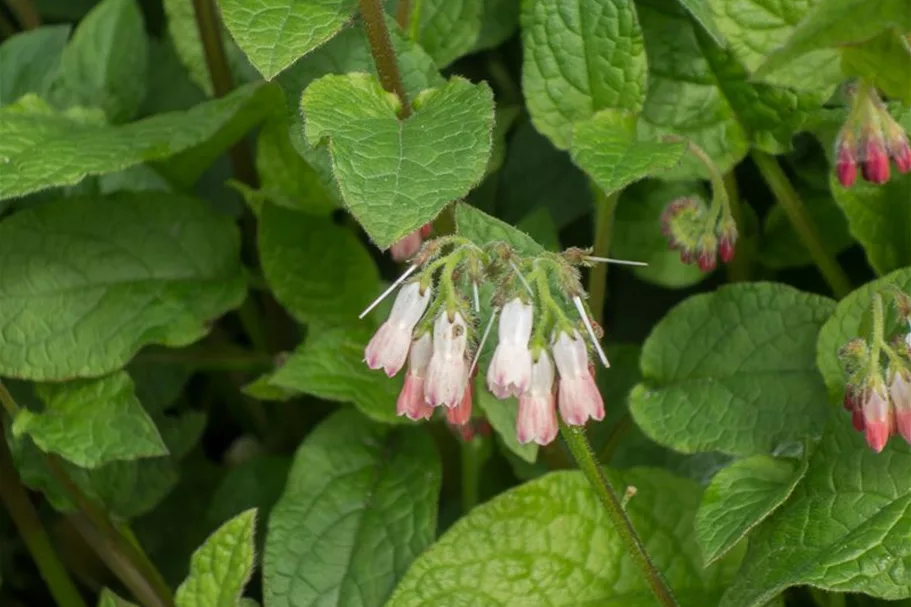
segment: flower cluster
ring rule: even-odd
[[[670,249],[679,251],[681,261],[685,263],[697,262],[700,269],[705,272],[714,271],[719,257],[723,263],[728,263],[733,259],[738,235],[736,224],[726,205],[713,203],[711,210],[699,197],[681,197],[668,204],[661,216],[661,230],[668,241]]]
[[[576,265],[590,265],[594,260],[577,248],[561,254],[543,253],[531,259],[518,256],[506,243],[494,243],[482,248],[461,237],[449,236],[426,242],[403,277],[385,293],[380,300],[402,283],[389,316],[365,348],[365,363],[372,369],[383,369],[390,378],[408,364],[403,386],[397,401],[397,414],[413,420],[429,419],[440,408],[451,426],[462,429],[471,421],[474,377],[489,334],[498,316],[498,340],[487,369],[486,386],[496,398],[518,398],[516,433],[520,443],[549,444],[558,433],[557,410],[566,424],[578,426],[604,417],[604,404],[589,363],[588,347],[579,330],[584,326],[603,362],[608,364],[598,341],[599,331],[589,318]],[[476,327],[481,313],[480,284],[493,286],[486,329],[478,341]],[[573,307],[579,316],[574,322],[566,311]]]
[[[873,329],[870,339],[855,338],[843,346],[839,354],[847,374],[844,408],[851,413],[853,426],[857,431],[865,433],[867,444],[877,452],[882,452],[891,436],[899,434],[911,445],[911,332],[898,336],[889,344],[883,340],[882,296],[876,293],[873,302]],[[906,294],[894,292],[896,306],[907,321],[911,314],[911,299]],[[883,355],[888,361],[884,373],[881,359]]]
[[[856,182],[859,167],[863,179],[874,184],[885,184],[890,178],[890,157],[902,175],[911,171],[911,146],[907,135],[902,127],[890,114],[880,98],[871,86],[863,84],[853,94],[851,110],[836,139],[836,175],[842,186],[848,188]]]

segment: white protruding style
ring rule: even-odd
[[[530,295],[535,296],[532,288],[522,273],[513,261],[509,261],[509,263],[519,279],[522,283]]]
[[[579,296],[573,296],[573,302],[582,319],[600,360],[605,368],[609,368],[610,366],[609,362],[600,344]]]
[[[533,318],[533,309],[531,305],[523,303],[519,298],[514,298],[503,306],[498,329],[499,341],[487,373],[487,385],[492,394],[500,398],[507,398],[511,396],[519,396],[526,391],[530,381],[532,361],[529,347]]]
[[[588,356],[585,343],[578,332],[574,330],[572,336],[565,332],[560,332],[552,347],[554,361],[559,372],[558,393],[558,407],[562,418],[569,425],[582,426],[589,419],[602,420],[604,416],[604,407],[603,400],[588,366]]]
[[[547,445],[555,439],[558,431],[558,426],[553,392],[554,370],[553,364],[546,352],[541,352],[537,361],[533,363],[531,371],[531,380],[528,390],[519,396],[516,426],[517,439],[520,443],[525,444],[533,441],[540,445]]]
[[[584,260],[591,262],[611,263],[613,264],[634,266],[643,267],[650,265],[646,262],[626,260],[605,257],[591,256],[586,256]]]
[[[467,342],[467,324],[459,313],[455,312],[451,321],[447,312],[443,311],[435,321],[433,339],[433,353],[429,364],[425,386],[425,402],[432,407],[442,406],[453,408],[461,402],[466,383],[467,373],[467,364],[465,357]]]
[[[365,349],[365,360],[369,368],[374,369],[383,368],[389,377],[394,376],[403,366],[407,358],[412,338],[412,332],[428,306],[431,296],[431,291],[429,287],[421,294],[419,281],[415,281],[404,286],[396,298],[389,317],[377,331]]]
[[[498,308],[494,308],[483,333],[482,337],[469,368],[469,375],[473,374],[485,344],[487,340],[498,312]]]
[[[358,318],[362,319],[379,304],[402,283],[416,270],[418,269],[418,265],[412,265],[391,285],[377,298],[360,314]]]

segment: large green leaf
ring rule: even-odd
[[[489,607],[527,605],[531,596],[538,604],[652,607],[656,602],[640,570],[633,565],[606,512],[581,472],[555,472],[509,491],[472,510],[414,563],[388,603],[388,607],[478,605]],[[702,607],[715,604],[735,570],[740,555],[703,569],[691,524],[699,499],[699,487],[659,469],[639,469],[609,475],[615,487],[636,486],[637,492],[626,511],[658,569],[662,571],[682,607]]]
[[[729,47],[751,72],[755,71],[774,51],[785,45],[801,22],[822,0],[708,0],[716,25],[725,37]],[[800,61],[791,62],[784,68],[771,75],[770,80],[776,83],[809,91],[828,88],[839,83],[843,78],[840,71],[837,51],[830,49],[820,49],[803,56]]]
[[[99,376],[123,366],[142,345],[156,343],[174,346],[188,345],[206,334],[210,320],[238,305],[244,297],[245,283],[240,264],[238,230],[227,217],[215,215],[202,201],[159,191],[107,197],[59,200],[18,212],[0,223],[0,324],[5,328],[0,343],[0,374],[40,381]]]
[[[911,597],[911,489],[911,448],[902,441],[893,441],[880,455],[868,448],[861,434],[854,432],[846,414],[834,417],[821,443],[813,455],[804,478],[785,503],[751,534],[750,546],[741,571],[721,602],[721,607],[758,607],[790,585],[806,585],[839,592],[858,592],[881,598],[896,599]]]
[[[707,274],[701,271],[696,264],[686,264],[680,261],[679,252],[669,249],[667,238],[662,235],[660,221],[663,211],[670,202],[682,196],[697,196],[705,198],[706,194],[704,187],[696,182],[662,182],[650,180],[631,186],[623,191],[615,211],[613,237],[611,241],[611,254],[614,258],[646,262],[648,267],[635,267],[631,270],[641,279],[671,288],[682,288],[698,283],[706,278]]]
[[[378,291],[379,281],[376,267],[369,253],[350,230],[336,225],[328,218],[315,217],[267,203],[262,209],[259,219],[259,252],[265,276],[277,299],[298,320],[305,323],[346,324],[357,322],[357,315],[367,306]]]
[[[142,15],[137,0],[104,0],[93,8],[77,26],[61,57],[61,75],[67,98],[74,105],[102,108],[111,122],[123,122],[135,115],[146,93],[146,73],[148,61],[148,42]]]
[[[482,30],[485,5],[491,3],[486,0],[422,0],[419,4],[413,3],[415,9],[412,13],[410,29],[411,35],[428,53],[441,69],[455,60],[473,50]]]
[[[714,20],[709,3],[710,0],[678,0],[680,3],[690,14],[705,30],[717,44],[724,46],[725,42],[724,37]]]
[[[841,65],[845,75],[862,77],[867,79],[890,98],[901,101],[907,106],[911,106],[911,42],[896,30],[888,30],[871,40],[843,48],[841,52]]]
[[[405,420],[396,416],[396,400],[402,385],[401,378],[391,379],[379,371],[370,370],[363,361],[365,348],[371,335],[371,329],[365,325],[339,329],[312,331],[303,346],[298,348],[268,381],[269,385],[286,390],[308,394],[329,400],[352,403],[363,413],[380,422],[397,423]]]
[[[37,385],[37,394],[46,406],[40,413],[23,408],[14,420],[13,432],[16,437],[26,433],[43,451],[58,454],[69,461],[84,468],[95,468],[109,462],[167,455],[168,451],[153,421],[137,398],[133,382],[125,371],[118,372],[98,379]]]
[[[543,252],[544,248],[528,235],[520,230],[465,203],[459,203],[455,209],[455,218],[458,234],[467,238],[479,246],[483,246],[496,241],[501,241],[507,243],[520,255],[535,255]]]
[[[58,77],[61,55],[71,29],[69,25],[51,25],[18,33],[6,39],[0,47],[0,106],[8,104],[28,93],[34,93],[45,99],[49,98],[53,87]]]
[[[15,197],[57,186],[75,185],[87,176],[116,172],[144,162],[164,159],[204,143],[216,135],[251,103],[257,103],[256,93],[259,87],[250,85],[236,90],[226,97],[198,105],[187,111],[162,114],[121,126],[110,126],[103,123],[96,114],[75,110],[62,114],[54,112],[46,103],[34,96],[26,96],[18,102],[0,109],[0,155],[6,159],[0,166],[0,199]],[[223,152],[232,140],[220,144]]]
[[[177,590],[175,597],[176,607],[237,607],[244,587],[252,574],[254,565],[254,533],[256,518],[256,509],[251,509],[224,523],[192,556],[189,575]]]
[[[611,109],[637,111],[642,108],[646,93],[647,63],[642,34],[632,0],[581,0],[569,3],[562,0],[528,0],[522,3],[521,22],[524,55],[522,85],[529,111],[536,128],[559,148],[566,149],[570,146],[574,123],[590,118],[600,110]]]
[[[346,205],[379,247],[385,249],[402,237],[429,222],[449,203],[464,196],[483,176],[490,155],[493,120],[493,94],[486,84],[475,85],[456,76],[441,88],[425,91],[414,100],[415,113],[407,119],[399,121],[397,98],[383,90],[375,78],[367,74],[350,74],[346,76],[327,75],[308,86],[301,100],[307,141],[314,146],[328,138],[333,170]]]
[[[687,144],[683,141],[666,142],[654,140],[640,140],[637,134],[637,120],[635,115],[605,110],[588,119],[576,123],[571,149],[572,158],[595,182],[607,196],[622,189],[628,185],[643,178],[675,168],[679,164],[687,150]]]
[[[866,336],[861,331],[869,330],[869,312],[872,302],[872,295],[877,292],[883,293],[889,302],[887,290],[896,287],[906,293],[911,293],[911,268],[904,268],[891,273],[880,279],[868,283],[854,291],[840,301],[831,317],[825,323],[820,331],[817,344],[817,365],[825,381],[832,404],[842,404],[845,393],[845,374],[839,361],[838,350],[853,338]]]
[[[811,111],[819,107],[826,98],[826,91],[800,94],[790,90],[751,81],[747,70],[729,51],[720,47],[695,25],[675,0],[642,0],[637,4],[649,58],[649,78],[648,93],[639,124],[640,131],[646,135],[675,134],[691,140],[704,149],[723,172],[738,164],[752,145],[770,153],[781,153],[789,147],[791,137],[802,128]],[[705,166],[688,156],[672,176],[689,179],[696,175],[705,175]]]
[[[655,441],[686,453],[714,450],[735,455],[749,455],[769,452],[780,445],[818,435],[829,413],[824,385],[815,364],[815,340],[820,328],[835,307],[832,300],[771,282],[729,285],[711,293],[692,296],[670,311],[654,329],[645,343],[640,361],[644,379],[631,394],[631,412],[638,425]]]
[[[430,436],[421,428],[399,428],[377,425],[353,411],[342,411],[329,418],[308,436],[296,453],[285,492],[270,516],[264,562],[264,598],[269,607],[341,606],[381,607],[412,561],[430,545],[435,534],[441,475],[440,463]]]
[[[224,22],[238,44],[253,64],[267,80],[272,78],[302,56],[313,50],[333,37],[352,17],[357,5],[356,0],[321,0],[302,2],[295,0],[218,0]]]
[[[774,457],[766,455],[757,455],[737,461],[720,471],[713,479],[703,495],[695,521],[696,532],[706,564],[713,562],[728,552],[743,538],[786,500],[807,470],[808,457],[798,460]]]

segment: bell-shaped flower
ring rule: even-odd
[[[889,390],[894,410],[894,414],[897,430],[902,437],[911,445],[911,376],[908,372],[903,370],[892,374]]]
[[[446,409],[446,414],[447,422],[453,426],[465,426],[471,419],[473,395],[473,383],[470,379],[466,377],[465,386],[462,397],[458,404],[454,407]]]
[[[527,391],[519,396],[516,429],[517,438],[520,443],[525,444],[533,441],[541,445],[546,445],[554,440],[558,432],[553,385],[554,381],[554,369],[553,364],[546,352],[541,352],[537,361],[532,364],[530,385]]]
[[[431,297],[431,289],[427,288],[422,294],[419,281],[413,281],[402,287],[397,296],[388,319],[377,331],[365,349],[365,360],[369,368],[374,369],[383,368],[389,377],[394,376],[403,366],[407,358],[413,331],[427,307]]]
[[[403,387],[397,401],[396,413],[400,416],[404,416],[414,421],[422,419],[430,419],[434,409],[425,403],[424,392],[426,373],[432,353],[432,339],[430,333],[426,333],[412,343],[408,359],[408,370],[406,374]]]
[[[465,359],[467,340],[467,323],[457,311],[450,320],[448,313],[444,310],[434,323],[433,351],[427,372],[425,387],[425,402],[434,407],[439,406],[454,407],[461,402],[466,385],[468,364]]]
[[[533,308],[516,297],[505,304],[500,317],[498,329],[499,340],[487,374],[487,385],[491,393],[500,398],[506,398],[510,396],[518,396],[525,392],[530,382],[532,361],[528,345],[531,335],[533,316]]]
[[[574,330],[572,336],[562,331],[552,346],[553,356],[560,376],[558,386],[558,405],[561,416],[567,424],[579,426],[585,424],[588,419],[602,420],[604,416],[604,403],[589,367],[587,350],[584,342],[578,332]]]
[[[883,386],[879,385],[868,388],[863,395],[862,407],[866,440],[870,447],[878,453],[883,450],[894,429],[894,415],[888,394]]]

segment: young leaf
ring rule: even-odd
[[[419,10],[413,10],[410,36],[426,50],[440,68],[444,67],[473,50],[482,30],[484,11],[488,0],[422,0]]]
[[[392,423],[401,423],[405,420],[396,416],[396,400],[402,384],[401,378],[390,379],[382,371],[370,370],[363,361],[365,348],[371,335],[371,329],[366,326],[354,326],[350,328],[312,331],[303,346],[296,350],[268,381],[269,385],[290,391],[300,392],[329,400],[352,403],[364,414],[379,422]]]
[[[905,268],[895,271],[882,278],[868,283],[852,292],[839,302],[834,312],[820,330],[817,345],[817,365],[825,381],[830,400],[833,404],[842,405],[845,393],[845,375],[838,357],[838,350],[852,339],[860,335],[865,316],[869,311],[873,294],[894,286],[906,293],[911,293],[911,268]]]
[[[590,119],[578,122],[574,125],[571,152],[573,160],[593,179],[607,196],[634,182],[654,174],[672,169],[679,164],[687,150],[687,143],[683,141],[666,142],[654,140],[642,140],[636,135],[637,120],[635,115],[608,110],[604,110],[596,114]]]
[[[640,136],[674,134],[693,141],[706,151],[722,172],[728,171],[741,160],[752,146],[773,154],[789,150],[791,137],[802,129],[811,111],[816,110],[828,96],[829,90],[800,93],[766,84],[752,82],[744,65],[727,50],[720,47],[695,25],[683,9],[667,0],[646,0],[637,4],[650,64],[648,93],[639,123]],[[705,166],[688,155],[671,177],[689,179],[696,175],[706,175]]]
[[[808,456],[798,460],[774,457],[766,455],[756,455],[735,462],[722,470],[714,477],[703,495],[695,520],[696,534],[702,549],[705,563],[711,563],[730,551],[743,538],[785,501],[806,473],[808,462]]]
[[[167,455],[168,451],[154,423],[137,398],[133,382],[125,372],[120,371],[98,379],[49,384],[40,384],[36,387],[37,395],[46,405],[40,413],[23,408],[13,422],[13,436],[27,434],[44,452],[53,452],[82,468],[95,468],[115,460],[128,460]]]
[[[814,342],[821,326],[835,308],[833,300],[774,283],[744,283],[723,287],[712,293],[692,296],[673,309],[653,330],[644,344],[640,365],[645,379],[631,393],[631,412],[638,425],[654,440],[684,453],[714,450],[735,455],[749,455],[768,452],[783,444],[816,435],[829,414],[824,385],[815,365]]]
[[[381,607],[414,558],[421,554],[434,539],[441,478],[440,462],[429,434],[420,428],[397,428],[373,424],[355,411],[342,411],[329,418],[310,434],[297,451],[285,491],[270,517],[264,562],[264,599],[270,607],[296,607],[357,604],[366,607]]]
[[[116,172],[144,162],[163,159],[203,143],[214,136],[251,102],[255,101],[258,86],[249,86],[236,90],[226,97],[198,105],[188,111],[162,114],[121,126],[106,126],[95,114],[74,110],[63,114],[54,112],[47,103],[33,96],[26,96],[16,103],[0,108],[0,156],[7,160],[0,164],[0,199],[16,197],[57,186],[75,185],[87,176]]]
[[[858,592],[885,599],[911,598],[911,475],[911,450],[903,441],[892,441],[880,455],[868,448],[861,434],[854,432],[847,414],[840,411],[831,421],[829,428],[812,457],[806,475],[785,503],[751,534],[750,546],[741,570],[721,602],[721,607],[758,607],[789,586],[804,585],[839,592]]]
[[[516,435],[517,402],[515,398],[511,398],[503,400],[495,397],[488,391],[483,376],[479,375],[475,382],[474,397],[478,407],[483,411],[491,426],[499,435],[506,447],[526,462],[533,463],[537,460],[538,447],[537,443],[519,444]]]
[[[522,604],[532,595],[538,603],[560,605],[622,605],[626,607],[650,607],[656,603],[640,570],[632,565],[618,536],[593,490],[580,472],[554,472],[509,491],[476,508],[458,522],[412,565],[387,605],[391,607]],[[615,487],[635,486],[637,491],[626,510],[658,569],[662,571],[682,607],[702,607],[715,603],[735,571],[740,554],[703,569],[690,522],[699,502],[699,489],[694,483],[673,476],[662,470],[642,468],[624,473],[609,473]]]
[[[801,22],[823,0],[783,0],[772,3],[762,0],[708,0],[716,24],[736,57],[742,61],[750,72],[754,72],[774,51],[785,45]],[[804,91],[823,90],[837,85],[843,78],[839,68],[837,51],[833,49],[821,49],[812,52],[789,64],[771,75],[770,82],[783,86],[790,86]]]
[[[189,576],[176,591],[175,601],[176,607],[236,607],[240,599],[243,589],[253,572],[254,560],[254,533],[256,518],[256,509],[251,509],[226,522],[213,534],[206,541],[192,556]]]
[[[61,67],[62,81],[71,104],[92,107],[100,107],[112,123],[124,122],[134,116],[145,96],[148,55],[148,40],[137,0],[103,0],[92,9],[79,24],[62,54]]]
[[[352,17],[357,5],[356,0],[323,0],[304,2],[293,0],[263,0],[253,3],[246,0],[218,0],[224,22],[234,38],[255,67],[268,81],[298,59],[332,38]]]
[[[848,76],[856,76],[865,78],[889,97],[901,101],[907,106],[911,105],[911,43],[896,30],[888,30],[871,40],[843,48],[841,52],[841,61],[842,71]]]
[[[0,374],[40,381],[100,376],[123,366],[143,345],[156,343],[174,346],[188,345],[208,332],[207,322],[241,303],[246,287],[240,264],[238,230],[227,217],[216,215],[199,200],[170,193],[150,192],[89,199],[62,199],[20,211],[0,223],[0,325],[5,326],[0,346]]]
[[[561,149],[569,149],[575,123],[588,119],[601,110],[616,109],[637,112],[642,108],[646,93],[647,63],[642,34],[632,0],[582,0],[577,3],[567,3],[562,0],[529,0],[522,3],[521,24],[524,55],[522,81],[529,112],[535,127]]]
[[[53,87],[59,75],[60,58],[71,29],[69,25],[50,25],[18,33],[6,39],[0,47],[0,106],[6,105],[28,93],[33,93],[45,99],[49,98]]]
[[[414,100],[415,113],[406,120],[399,120],[396,99],[384,91],[373,77],[367,74],[350,74],[346,76],[327,75],[308,86],[301,100],[307,141],[314,146],[328,138],[333,170],[346,205],[381,249],[387,248],[403,236],[419,228],[431,220],[449,203],[465,195],[483,176],[490,155],[493,120],[493,94],[486,84],[475,85],[457,76],[442,87],[424,92]]]
[[[669,249],[667,238],[662,235],[660,227],[660,217],[667,205],[675,199],[685,196],[699,196],[706,199],[706,189],[697,182],[661,182],[654,180],[647,180],[624,189],[615,211],[613,237],[611,243],[611,257],[646,262],[648,266],[631,268],[632,272],[640,279],[670,288],[683,288],[700,282],[709,276],[700,270],[696,264],[686,264],[680,261],[679,252]]]
[[[372,258],[351,230],[335,225],[330,219],[317,217],[266,203],[261,211],[259,219],[259,248],[264,274],[277,299],[299,321],[305,323],[315,322],[340,325],[356,323],[358,314],[368,305],[378,291],[378,273]]]
[[[781,47],[775,49],[756,70],[756,77],[761,78],[781,68],[795,63],[807,53],[829,47],[850,45],[871,39],[885,30],[893,28],[901,32],[911,31],[911,8],[906,0],[818,0]]]

